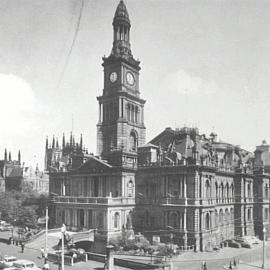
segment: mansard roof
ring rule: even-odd
[[[252,165],[253,153],[243,149],[240,146],[217,140],[217,135],[213,133],[208,138],[203,134],[199,134],[199,130],[197,128],[193,128],[183,127],[185,128],[177,129],[167,128],[149,142],[150,144],[159,145],[161,151],[164,158],[169,158],[177,162],[177,160],[188,159],[196,159],[203,164],[218,164],[218,166],[237,167],[241,164],[247,164]]]

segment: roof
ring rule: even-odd
[[[148,143],[138,148],[150,148],[148,147],[155,148],[160,148],[158,146],[151,143]]]
[[[130,26],[129,14],[128,13],[126,6],[123,1],[124,0],[120,0],[120,1],[117,7],[114,17],[113,21],[113,25],[120,23],[124,23]]]
[[[112,168],[112,165],[108,164],[105,160],[103,160],[100,158],[93,156],[90,157],[90,158],[77,169],[76,168],[75,172],[94,172],[103,171],[104,169],[108,169]]]
[[[23,175],[23,168],[17,167],[12,167],[14,168],[9,168],[9,170],[7,170],[7,177],[22,177]]]

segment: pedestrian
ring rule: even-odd
[[[237,265],[237,264],[235,257],[233,263],[234,267],[238,266]]]
[[[74,252],[72,256],[73,258],[73,262],[76,262],[77,257],[78,257],[76,253]]]
[[[25,243],[21,242],[21,250],[23,254],[24,252]]]
[[[229,269],[232,269],[232,262],[230,260]]]
[[[45,258],[44,270],[49,270],[50,267],[49,266],[48,260]]]
[[[207,270],[207,266],[205,261],[204,263],[203,270]]]
[[[39,250],[41,250],[41,257],[44,258],[44,251],[45,251],[43,247]]]

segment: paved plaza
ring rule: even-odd
[[[171,259],[173,268],[179,270],[199,270],[204,260],[207,264],[207,269],[211,270],[228,269],[230,262],[235,258],[241,262],[238,266],[238,270],[249,270],[261,268],[262,262],[262,243],[252,249],[248,249],[242,248],[238,249],[232,248],[224,248],[217,252],[200,252],[196,253],[192,252],[182,254]],[[13,244],[9,245],[0,241],[0,255],[11,255],[15,256],[19,259],[28,259],[34,261],[41,269],[43,266],[43,260],[41,257],[41,253],[39,249],[25,248],[24,253],[21,252],[21,247]],[[96,261],[90,261],[86,262],[79,262],[74,264],[74,266],[65,266],[66,270],[77,269],[103,269],[104,264]],[[133,260],[150,262],[151,258],[136,256],[137,257],[126,255],[116,255],[121,258],[127,258]],[[266,246],[266,258],[265,269],[270,269],[270,260],[269,256],[270,252],[270,241]],[[54,270],[58,270],[58,265],[50,262],[50,269]],[[6,232],[0,232],[0,238],[6,238]],[[115,266],[116,270],[125,268]]]

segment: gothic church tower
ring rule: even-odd
[[[135,168],[137,165],[137,147],[145,144],[144,108],[145,100],[140,98],[139,83],[140,62],[134,59],[130,47],[130,30],[131,26],[127,9],[123,1],[121,0],[117,7],[113,21],[113,35],[114,33],[113,47],[110,56],[103,57],[104,77],[104,87],[102,96],[97,97],[99,104],[99,120],[97,126],[97,154],[103,158],[108,160],[112,165],[126,167],[131,167]]]

